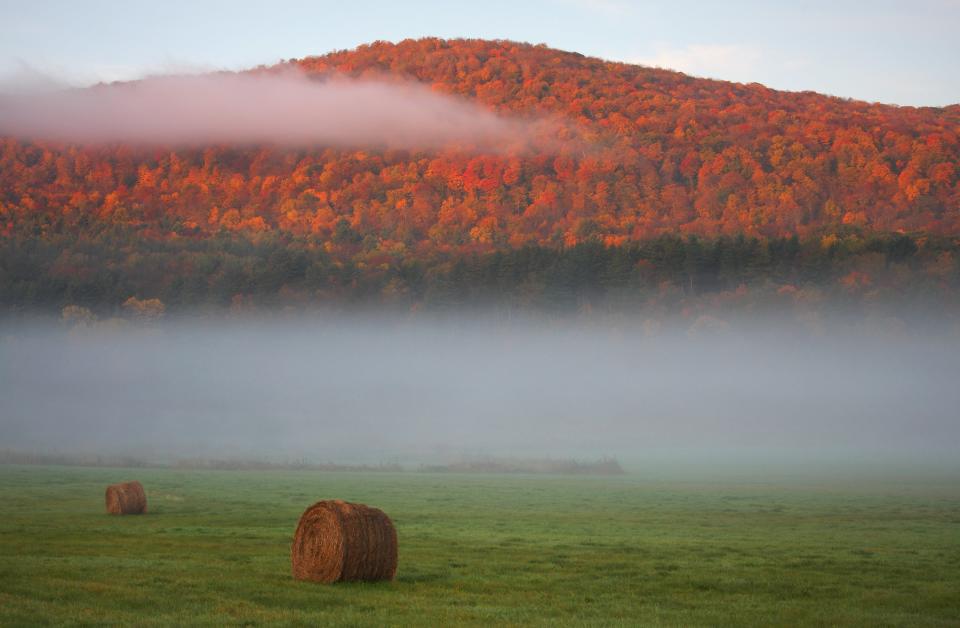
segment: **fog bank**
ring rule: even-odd
[[[247,144],[318,145],[412,149],[459,145],[470,148],[502,150],[528,140],[530,127],[520,121],[505,119],[472,103],[435,92],[422,85],[331,77],[320,80],[292,70],[279,73],[222,73],[188,76],[151,77],[139,81],[65,90],[44,90],[0,96],[0,134],[23,138],[88,143],[120,143],[200,146],[215,143]]]
[[[648,338],[640,330],[528,323],[496,327],[469,323],[434,325],[407,322],[338,320],[322,322],[179,324],[111,331],[5,326],[0,343],[0,441],[6,449],[146,456],[157,461],[191,457],[297,459],[315,462],[428,462],[468,456],[547,456],[589,459],[615,455],[623,461],[719,457],[773,459],[786,454],[802,458],[867,458],[892,454],[925,459],[954,456],[960,443],[960,387],[955,386],[960,360],[957,341],[940,338],[853,338],[829,335],[803,340],[775,333],[700,337],[674,333]]]

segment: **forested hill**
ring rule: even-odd
[[[46,291],[105,272],[81,243],[101,238],[96,250],[110,250],[112,290],[123,291],[126,269],[143,262],[145,252],[200,250],[215,239],[236,238],[317,252],[333,268],[348,266],[361,275],[459,256],[501,252],[532,246],[563,250],[583,243],[622,247],[663,237],[744,237],[762,243],[781,238],[847,243],[858,252],[872,235],[907,233],[922,245],[927,235],[949,241],[960,235],[960,108],[897,107],[690,77],[677,72],[601,60],[545,47],[504,41],[423,39],[374,44],[256,70],[267,73],[293,64],[320,80],[326,75],[415,80],[438,92],[457,95],[509,119],[550,120],[548,149],[520,152],[447,149],[399,150],[241,146],[139,148],[123,145],[93,146],[0,138],[0,237],[5,248],[0,277],[7,284],[47,278]],[[165,267],[211,285],[227,272],[215,251],[202,263],[175,258]],[[135,284],[140,297],[163,291],[145,280]],[[239,281],[238,294],[253,290]],[[168,246],[172,239],[196,244]],[[57,239],[56,251],[42,244]]]
[[[459,94],[505,114],[555,114],[591,144],[587,151],[580,140],[546,153],[509,156],[440,151],[269,150],[220,147],[190,150],[136,150],[120,146],[86,150],[72,146],[4,140],[0,157],[0,211],[9,232],[31,215],[44,214],[70,228],[96,222],[135,224],[155,236],[205,234],[221,230],[272,230],[329,237],[354,232],[388,254],[402,246],[459,247],[537,244],[560,245],[598,238],[614,244],[669,233],[781,236],[855,226],[882,231],[901,230],[960,234],[960,110],[895,107],[688,77],[680,73],[604,61],[542,47],[501,41],[426,39],[364,46],[357,49],[292,62],[311,72],[377,77],[387,74],[414,79],[441,91]]]

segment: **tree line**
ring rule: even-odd
[[[959,243],[952,238],[899,234],[869,234],[853,230],[807,238],[796,237],[761,238],[742,235],[707,238],[671,235],[612,246],[596,239],[560,247],[530,245],[487,252],[437,252],[399,256],[385,260],[365,256],[339,257],[329,252],[322,237],[222,232],[205,239],[145,239],[133,230],[115,226],[93,234],[67,230],[35,236],[30,229],[19,236],[0,237],[0,306],[8,313],[41,311],[56,314],[71,306],[82,307],[99,316],[124,315],[147,318],[169,311],[348,308],[442,311],[463,308],[495,308],[503,311],[577,313],[594,311],[633,312],[705,307],[720,302],[747,309],[779,304],[814,304],[823,301],[864,305],[890,302],[901,308],[921,303],[956,305],[960,284]]]

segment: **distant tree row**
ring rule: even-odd
[[[44,311],[81,323],[89,316],[117,316],[149,322],[169,311],[210,310],[387,308],[399,311],[447,311],[462,308],[492,308],[500,312],[635,313],[654,316],[722,309],[746,312],[768,308],[811,309],[827,303],[863,312],[884,308],[889,315],[902,316],[919,307],[960,314],[960,243],[953,239],[899,234],[865,234],[854,230],[811,238],[786,238],[667,236],[619,245],[607,245],[596,239],[566,247],[525,246],[490,252],[409,254],[384,261],[367,256],[339,257],[327,250],[323,237],[225,233],[202,239],[142,239],[138,232],[114,226],[95,235],[81,235],[68,230],[39,237],[27,234],[0,239],[0,307],[7,313]]]

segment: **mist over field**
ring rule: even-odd
[[[414,464],[469,456],[618,457],[621,461],[730,459],[863,460],[895,456],[929,462],[955,455],[960,438],[959,342],[955,335],[804,334],[759,324],[753,333],[651,333],[639,325],[603,326],[530,320],[509,324],[463,320],[440,323],[383,318],[357,319],[163,323],[148,327],[98,328],[5,324],[0,341],[0,441],[7,450],[137,456],[162,462],[194,457]]]

